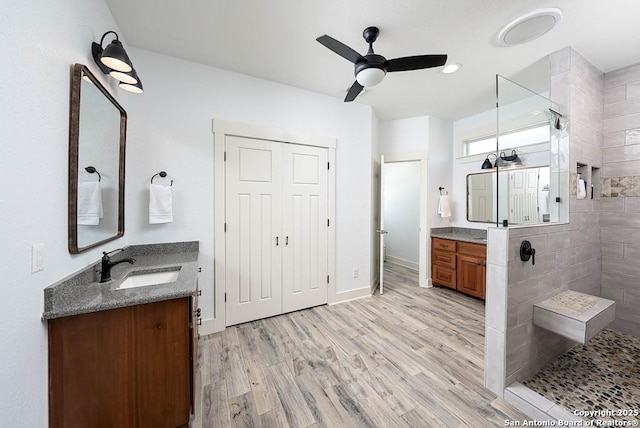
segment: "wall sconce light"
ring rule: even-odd
[[[505,152],[501,152],[499,157],[496,161],[496,167],[506,167],[513,166],[522,165],[522,161],[517,155],[515,150],[512,150],[511,155],[506,156]]]
[[[109,75],[120,82],[118,86],[123,89],[135,93],[143,93],[143,88],[141,82],[121,42],[119,41],[117,33],[113,31],[107,31],[102,37],[99,44],[95,42],[92,43],[92,52],[94,60],[102,72]],[[116,37],[107,47],[103,49],[103,43],[106,36],[112,32]]]
[[[481,167],[481,169],[490,169],[494,168],[494,165],[489,158],[489,156],[493,155],[496,159],[496,164],[497,162],[497,155],[493,153],[489,153],[483,163]]]

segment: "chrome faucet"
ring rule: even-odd
[[[110,256],[117,252],[125,251],[121,248],[110,252],[103,252],[103,256],[101,260],[101,269],[100,284],[111,280],[111,270],[115,265],[126,262],[130,264],[135,263],[135,259],[131,258],[127,258],[114,262],[110,262]]]

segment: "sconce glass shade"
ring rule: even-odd
[[[138,79],[138,82],[134,84],[130,84],[122,82],[120,82],[118,86],[122,89],[129,92],[139,94],[144,92],[143,87],[140,81]]]
[[[134,93],[143,93],[143,88],[137,73],[133,68],[132,63],[126,52],[115,31],[107,31],[102,37],[99,43],[93,42],[91,46],[93,58],[97,65],[104,74],[108,74],[113,78],[119,81],[118,86],[124,90]],[[104,50],[102,47],[104,40],[108,34],[112,34],[116,37]]]
[[[492,154],[495,158],[496,156],[496,167],[497,165],[497,155],[496,155],[493,153],[489,153],[483,163],[481,167],[481,169],[490,169],[494,168],[494,166],[489,158]]]
[[[483,163],[481,167],[481,169],[492,169],[493,167],[493,165],[491,161],[487,158],[486,158]]]
[[[108,67],[114,70],[124,72],[130,72],[132,69],[132,64],[120,41],[115,39],[105,48],[100,59],[101,62]]]
[[[369,87],[374,86],[380,83],[384,78],[386,74],[384,70],[379,68],[371,67],[359,71],[356,77],[357,82],[361,85],[365,87]]]
[[[121,82],[129,84],[136,84],[139,80],[137,76],[137,73],[133,70],[127,73],[114,70],[109,73],[109,75],[115,79],[120,81]]]
[[[517,166],[522,165],[522,161],[513,149],[511,155],[506,156],[505,152],[501,152],[499,157],[496,160],[496,167],[504,167]]]

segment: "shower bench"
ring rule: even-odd
[[[533,321],[535,325],[577,342],[584,344],[615,319],[615,301],[575,291],[568,290],[557,294],[550,298],[534,305],[533,312]]]

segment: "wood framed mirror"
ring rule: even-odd
[[[81,64],[75,64],[72,68],[71,84],[69,152],[68,225],[68,244],[70,253],[77,254],[123,236],[124,232],[125,155],[127,115],[123,108],[87,67]]]

